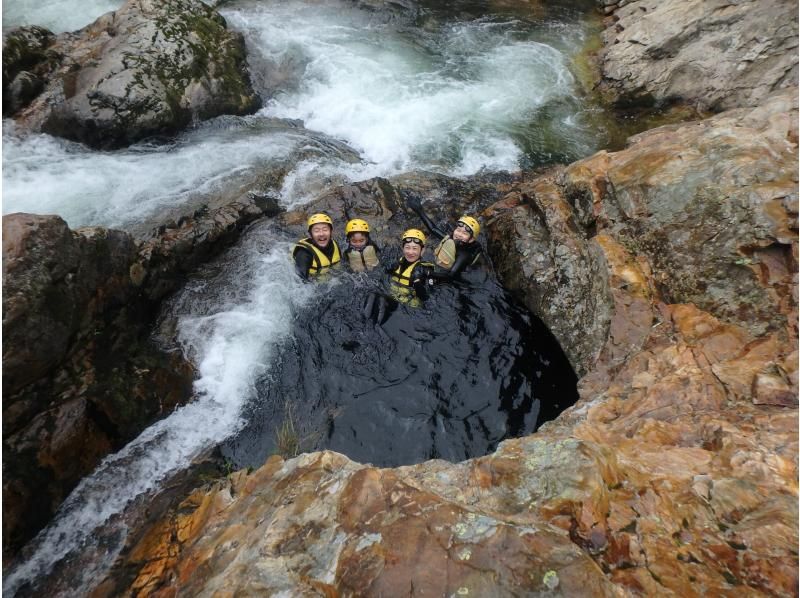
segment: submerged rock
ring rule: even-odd
[[[129,0],[119,10],[107,14],[80,31],[60,35],[47,51],[50,62],[45,89],[27,108],[14,116],[21,127],[44,132],[104,148],[123,146],[152,135],[175,133],[193,122],[224,114],[245,114],[255,111],[261,103],[252,89],[246,66],[245,47],[241,34],[229,32],[222,16],[198,0],[170,0],[163,2],[148,0]],[[7,74],[4,60],[4,88]]]
[[[798,584],[797,275],[797,99],[790,93],[770,99],[761,109],[733,111],[705,121],[661,128],[633,139],[629,148],[611,155],[605,152],[538,178],[499,184],[507,196],[484,214],[499,272],[546,316],[583,375],[579,402],[533,436],[505,441],[494,454],[456,464],[436,460],[397,469],[376,469],[326,451],[285,461],[274,456],[255,472],[241,472],[199,491],[134,539],[118,570],[96,589],[96,596],[143,592],[156,595],[215,592],[308,595],[392,595],[396,594],[617,596],[622,595],[792,595]],[[582,298],[604,304],[586,308],[606,318],[580,339],[580,327],[593,320],[572,310],[580,292],[595,287],[601,295]],[[528,263],[543,252],[550,269],[544,277]]]
[[[776,90],[796,86],[798,82],[798,3],[779,0],[748,0],[737,2],[720,0],[598,0],[607,12],[613,12],[613,20],[604,33],[604,47],[600,54],[602,77],[600,88],[621,105],[680,102],[688,103],[702,110],[718,111],[738,107],[758,105]]]

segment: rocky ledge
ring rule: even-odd
[[[798,585],[797,234],[797,98],[795,90],[771,98],[760,108],[728,112],[709,120],[660,128],[633,138],[626,150],[598,155],[505,188],[505,197],[485,213],[492,254],[501,275],[548,322],[582,375],[579,403],[532,436],[504,442],[494,454],[457,464],[435,461],[386,471],[326,451],[285,461],[276,455],[255,472],[242,471],[197,492],[134,539],[123,560],[93,595],[264,594],[301,596],[396,595],[682,595],[793,595]]]

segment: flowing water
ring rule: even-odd
[[[458,284],[438,285],[421,308],[394,302],[380,272],[345,274],[324,287],[311,302],[297,312],[292,334],[281,343],[279,356],[256,382],[255,398],[244,407],[245,427],[222,446],[223,455],[238,467],[259,467],[271,454],[328,449],[341,452],[358,461],[381,466],[408,465],[436,457],[456,462],[492,452],[501,440],[535,431],[539,424],[552,419],[577,399],[575,375],[554,340],[540,322],[518,306],[485,270],[468,272]],[[192,313],[192,305],[210,289],[180,293],[172,310]],[[231,283],[227,271],[219,278],[204,277],[209,287],[220,290]],[[396,263],[400,253],[388,246],[382,256],[386,264]],[[266,226],[250,231],[250,235],[268,235]]]
[[[117,9],[123,3],[118,0],[84,0],[80,2],[73,0],[6,0],[2,6],[3,29],[7,29],[13,26],[28,25],[38,25],[46,28],[56,33],[77,30],[91,23],[99,16],[107,12]]]
[[[173,210],[278,166],[288,172],[274,191],[286,207],[300,206],[328,185],[415,170],[428,170],[455,176],[574,160],[606,145],[612,133],[602,126],[602,112],[582,96],[571,64],[593,25],[586,20],[587,6],[564,2],[535,13],[473,3],[414,11],[372,10],[349,2],[228,2],[222,11],[230,26],[245,33],[256,85],[266,104],[258,114],[242,118],[221,117],[169,140],[145,142],[124,150],[100,152],[44,135],[21,135],[8,120],[3,123],[3,212],[60,213],[72,227],[93,224],[134,229]],[[255,227],[238,245],[194,279],[165,309],[165,318],[177,320],[175,339],[197,366],[196,399],[152,427],[118,453],[110,456],[67,499],[53,523],[26,547],[24,561],[5,573],[4,591],[36,594],[36,581],[69,560],[81,563],[61,591],[65,595],[83,594],[104,574],[125,540],[124,526],[108,536],[102,552],[82,561],[81,553],[96,547],[94,535],[114,524],[129,503],[153,491],[209,448],[228,440],[226,451],[234,460],[255,462],[273,448],[248,441],[248,433],[283,405],[279,382],[310,366],[299,357],[293,361],[287,347],[314,346],[320,334],[344,334],[339,346],[373,376],[351,368],[338,379],[329,371],[324,379],[334,386],[350,388],[356,379],[363,390],[335,400],[320,398],[317,446],[329,446],[376,463],[412,462],[435,455],[459,460],[492,449],[501,438],[535,429],[540,412],[574,396],[574,378],[552,364],[558,350],[490,279],[466,289],[444,288],[429,307],[413,314],[399,307],[381,329],[366,328],[342,283],[324,298],[320,288],[299,283],[286,258],[290,240],[266,226]],[[17,22],[38,22],[62,31],[86,24],[109,6],[44,2],[4,8],[4,27]],[[369,440],[388,431],[379,427],[392,422],[411,430],[418,421],[425,421],[427,438],[415,451],[400,447],[377,456]],[[419,401],[400,405],[376,381],[374,372],[385,371],[386,379],[400,381],[403,369],[413,372],[401,390]],[[342,317],[315,323],[313,316],[321,301],[335,301],[330,311]],[[360,432],[355,422],[387,416],[374,430]],[[480,377],[487,387],[471,396],[463,390]],[[425,407],[424,392],[451,402]]]

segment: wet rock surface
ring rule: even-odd
[[[95,227],[71,230],[60,217],[13,213],[3,217],[3,442],[4,458],[3,501],[3,557],[9,557],[49,520],[64,498],[109,453],[118,449],[156,419],[163,417],[190,398],[194,369],[179,353],[166,353],[149,338],[160,301],[183,282],[188,272],[235,241],[248,223],[278,209],[272,200],[246,195],[219,205],[199,209],[193,214],[160,226],[150,237],[136,239],[126,232]]]
[[[604,35],[604,47],[600,54],[602,77],[600,89],[621,105],[684,102],[703,110],[719,111],[737,107],[757,105],[776,90],[798,85],[798,59],[797,2],[779,0],[730,2],[723,0],[620,0],[599,0],[599,4],[606,14],[613,14]]]
[[[644,326],[655,323],[648,306],[655,296],[668,303],[692,303],[757,335],[782,330],[787,339],[791,336],[794,274],[797,207],[795,160],[797,133],[793,120],[796,98],[794,90],[775,95],[760,108],[731,111],[703,121],[659,128],[631,138],[628,149],[614,153],[602,152],[518,187],[490,210],[489,247],[506,288],[514,289],[554,333],[581,375],[594,363],[603,349],[620,362],[642,343]]]
[[[29,34],[13,33],[4,41],[4,53],[25,44],[27,60],[4,61],[4,90],[14,91],[3,113],[14,113],[18,128],[44,132],[104,148],[124,146],[149,136],[175,133],[191,123],[222,114],[245,114],[255,111],[261,103],[252,89],[247,69],[243,36],[229,31],[223,18],[207,5],[195,0],[170,0],[166,3],[147,0],[129,0],[119,10],[107,14],[80,31],[57,36],[33,35],[38,28],[23,28]],[[25,72],[35,74],[43,91],[38,95],[20,78]]]
[[[55,37],[53,33],[44,28],[35,26],[28,26],[15,29],[3,37],[3,115],[8,116],[18,111],[32,101],[43,89],[43,77],[53,66],[52,62],[56,57],[47,53],[48,48],[53,42]]]
[[[655,130],[633,139],[628,150],[595,156],[531,180],[504,183],[505,198],[484,213],[498,270],[511,285],[519,285],[544,317],[552,303],[551,324],[581,374],[579,402],[533,436],[505,441],[492,455],[456,464],[437,461],[385,470],[358,464],[332,452],[312,453],[287,461],[274,456],[255,472],[242,471],[196,493],[134,540],[118,571],[97,589],[97,595],[231,592],[311,595],[382,595],[429,592],[438,595],[750,595],[792,595],[797,589],[798,500],[797,369],[797,99],[792,93],[772,98],[759,109],[733,111],[705,121]],[[585,289],[594,270],[603,305],[594,311],[606,316],[585,342],[556,325],[559,317],[584,326],[570,309],[570,295]],[[563,291],[537,279],[528,261],[545,252]],[[516,231],[518,236],[502,241],[501,231]]]

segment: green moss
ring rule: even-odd
[[[597,87],[601,77],[597,56],[603,46],[602,41],[602,35],[603,27],[601,18],[595,12],[587,21],[587,37],[580,51],[572,57],[571,70],[576,77],[584,93],[595,96]]]
[[[155,21],[156,31],[150,41],[154,48],[164,44],[172,46],[173,50],[166,52],[155,49],[126,53],[122,59],[126,67],[136,74],[126,89],[124,99],[97,97],[92,100],[93,106],[114,110],[120,128],[124,130],[147,114],[152,112],[156,127],[161,123],[182,126],[189,122],[191,114],[182,103],[186,89],[195,82],[208,87],[212,80],[219,80],[212,105],[198,115],[201,119],[213,116],[221,111],[237,113],[248,112],[256,107],[258,100],[251,88],[245,66],[246,58],[242,39],[225,28],[225,21],[212,9],[202,3],[191,0],[170,0]],[[156,81],[165,89],[165,98],[154,98],[149,90]],[[166,102],[167,110],[163,110],[162,100]]]

